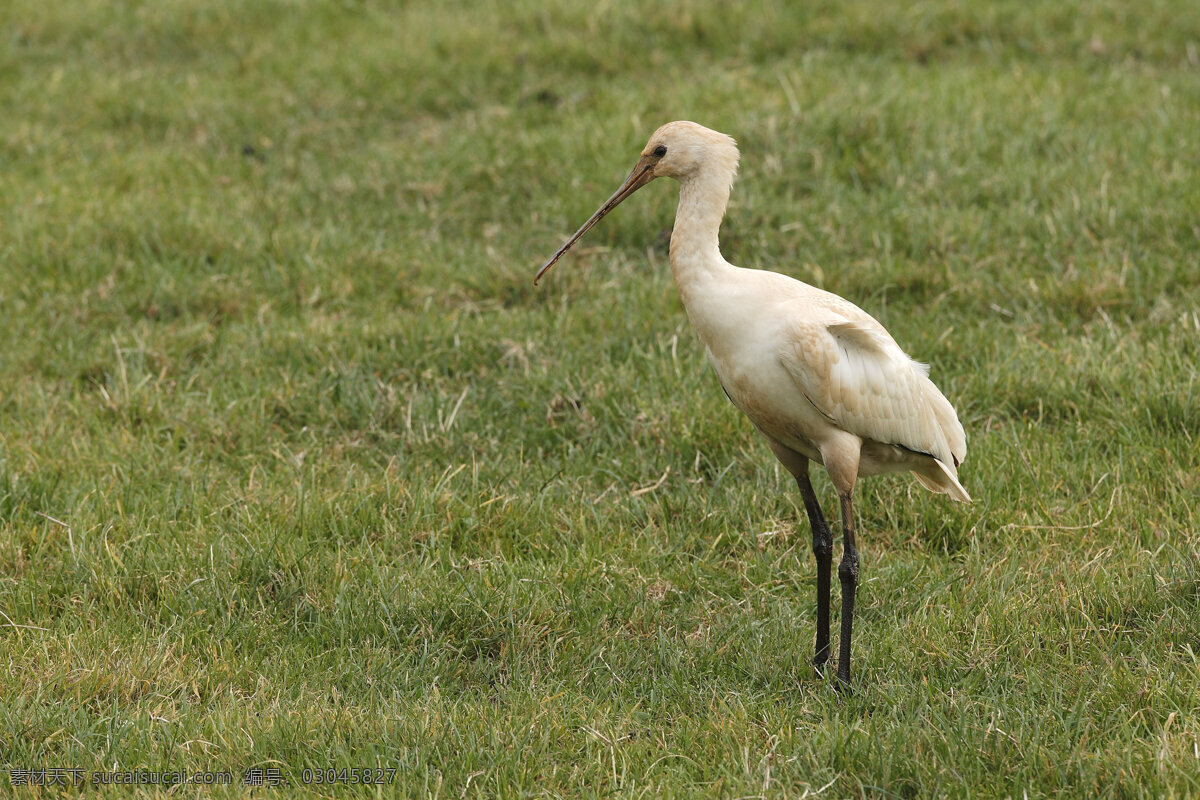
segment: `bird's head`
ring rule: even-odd
[[[684,181],[704,170],[716,174],[727,175],[731,181],[736,172],[739,159],[738,148],[733,138],[690,121],[674,121],[661,126],[650,138],[641,155],[639,165],[651,168],[654,177],[669,177]]]
[[[703,173],[719,176],[730,184],[736,174],[739,158],[737,146],[733,138],[690,121],[674,121],[661,126],[650,138],[634,168],[620,187],[540,269],[534,279],[535,284],[577,241],[601,219],[636,191],[658,177],[670,177],[682,181],[693,179]]]

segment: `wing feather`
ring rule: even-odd
[[[928,377],[928,367],[911,359],[875,320],[852,321],[838,315],[819,322],[801,321],[779,359],[815,407],[845,430],[863,438],[934,456],[953,470],[962,462],[966,452],[965,435],[953,408]]]

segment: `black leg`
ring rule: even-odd
[[[817,622],[815,652],[813,663],[818,671],[822,673],[830,655],[830,593],[831,583],[832,537],[807,473],[796,479],[805,504],[812,532],[812,545],[817,564]]]
[[[843,526],[843,558],[839,566],[838,574],[842,589],[841,633],[839,647],[839,659],[837,673],[840,689],[848,691],[850,687],[850,662],[852,631],[855,599],[859,566],[856,548],[852,502],[849,493],[840,496]]]

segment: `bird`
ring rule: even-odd
[[[611,197],[538,269],[535,285],[584,234],[628,197],[659,177],[679,182],[679,200],[668,252],[673,277],[688,318],[726,395],[766,440],[775,457],[795,479],[808,517],[817,569],[817,618],[813,666],[823,676],[830,656],[830,604],[833,539],[809,475],[811,461],[823,466],[840,500],[843,549],[837,572],[842,592],[839,645],[835,689],[851,691],[850,656],[859,567],[853,497],[858,477],[908,471],[925,488],[964,503],[971,499],[957,475],[966,454],[966,436],[953,406],[929,378],[929,368],[909,357],[880,323],[853,303],[837,295],[776,272],[733,266],[721,255],[718,236],[741,158],[734,138],[687,120],[665,123],[653,133],[630,174]]]

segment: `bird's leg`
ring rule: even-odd
[[[850,661],[853,617],[859,567],[858,554],[855,545],[855,535],[852,502],[849,492],[840,494],[843,529],[843,558],[839,566],[838,574],[842,589],[841,633],[839,647],[839,659],[837,673],[839,688],[846,691],[850,690]]]
[[[822,673],[830,655],[830,644],[829,621],[832,553],[832,537],[806,470],[796,478],[809,519],[812,533],[812,545],[817,564],[817,622],[815,652],[813,663],[818,671]]]

